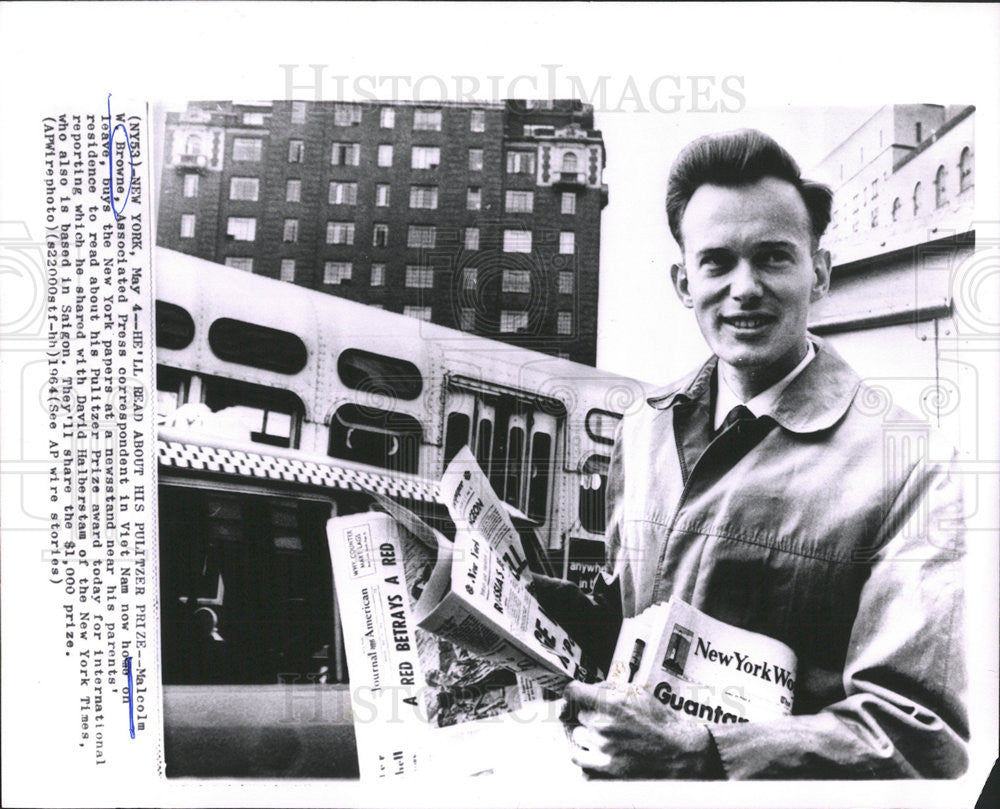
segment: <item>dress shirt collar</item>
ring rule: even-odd
[[[721,370],[717,368],[717,392],[714,416],[714,429],[718,432],[728,413],[735,407],[742,404],[746,407],[758,418],[764,415],[770,415],[780,396],[788,386],[806,367],[816,355],[816,350],[811,341],[807,341],[807,353],[797,366],[784,377],[749,400],[744,402],[733,392],[726,382]]]

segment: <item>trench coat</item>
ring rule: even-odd
[[[658,391],[621,422],[608,475],[608,572],[619,580],[624,617],[674,596],[724,622],[778,639],[793,649],[799,665],[792,715],[769,722],[708,725],[727,778],[861,778],[956,777],[966,769],[968,734],[963,607],[963,510],[953,451],[926,423],[892,404],[886,393],[867,387],[830,345],[811,336],[818,354],[781,394],[770,414],[714,435],[710,426],[716,357],[683,382]]]

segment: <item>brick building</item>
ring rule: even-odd
[[[591,365],[595,362],[601,213],[608,200],[603,178],[605,155],[601,133],[593,129],[593,108],[576,100],[490,103],[197,102],[167,116],[157,244],[210,260]]]

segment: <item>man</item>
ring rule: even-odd
[[[776,638],[791,647],[799,659],[793,715],[750,724],[702,724],[682,720],[657,703],[637,701],[602,685],[570,684],[564,718],[574,744],[574,761],[590,774],[619,777],[732,778],[843,778],[956,777],[967,767],[961,557],[961,500],[948,469],[949,450],[894,440],[900,427],[914,430],[914,418],[896,407],[873,408],[873,394],[830,346],[806,332],[809,308],[830,286],[830,257],[818,244],[830,218],[830,189],[803,180],[793,157],[762,132],[744,131],[699,139],[682,151],[671,170],[667,200],[668,222],[684,258],[671,271],[676,293],[693,314],[714,356],[692,376],[657,393],[621,424],[609,472],[608,567],[625,617],[674,596],[727,623]],[[539,578],[536,589],[542,602],[584,637],[599,638],[595,651],[606,660],[617,628],[616,604],[595,606],[565,584]]]

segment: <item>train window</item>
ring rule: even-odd
[[[163,424],[186,400],[190,375],[177,369],[157,364],[156,373],[157,397],[157,424]]]
[[[330,426],[328,452],[330,456],[372,465],[398,472],[416,474],[418,470],[419,450],[422,437],[422,428],[417,420],[405,414],[368,407],[347,404],[342,406],[334,413]]]
[[[623,415],[600,409],[595,408],[586,413],[585,428],[588,436],[595,441],[609,445],[614,443],[614,434]]]
[[[592,533],[603,533],[606,526],[606,519],[605,498],[607,487],[607,477],[610,460],[607,456],[597,455],[592,455],[583,464],[581,477],[579,499],[579,519],[583,528]]]
[[[486,475],[489,476],[491,472],[492,448],[492,440],[493,426],[491,421],[487,419],[480,419],[478,426],[478,435],[476,447],[476,458],[480,466]]]
[[[156,346],[164,348],[178,350],[185,348],[192,342],[195,329],[194,322],[190,314],[183,308],[177,305],[156,299],[155,306],[156,336]]]
[[[412,400],[417,398],[422,390],[422,379],[419,369],[411,362],[358,349],[345,349],[338,358],[338,373],[343,383],[350,388],[363,391],[384,393],[403,400]]]
[[[545,433],[537,432],[533,435],[530,458],[530,469],[528,487],[527,516],[532,519],[542,522],[546,520],[549,483],[551,472],[551,451],[552,441],[551,436]]]
[[[202,427],[217,435],[281,447],[290,448],[298,446],[298,429],[304,416],[304,407],[301,400],[294,394],[288,391],[245,383],[219,377],[202,377],[204,384],[204,403],[212,412],[211,421]]]
[[[209,330],[209,345],[216,356],[226,361],[287,374],[296,374],[305,367],[307,359],[307,348],[299,337],[289,332],[229,318],[219,318],[213,322]]]
[[[508,434],[506,464],[506,475],[504,489],[504,500],[517,508],[521,508],[521,484],[523,476],[524,432],[520,427],[514,426],[509,430]]]
[[[462,447],[469,444],[470,421],[469,416],[463,413],[449,413],[446,425],[444,464],[448,464],[455,456]]]

